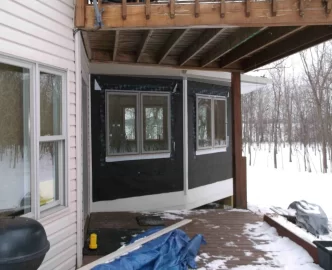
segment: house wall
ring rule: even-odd
[[[188,155],[188,169],[189,189],[191,189],[229,179],[233,178],[232,165],[232,155],[231,140],[232,136],[231,121],[231,105],[230,98],[227,98],[227,135],[229,138],[229,145],[225,152],[212,153],[201,155],[196,155],[196,94],[212,95],[226,97],[230,94],[230,87],[228,86],[217,85],[209,83],[204,83],[197,81],[189,80],[188,83]]]
[[[208,84],[196,81],[188,81],[188,155],[189,189],[186,195],[184,191],[183,152],[183,92],[182,79],[165,79],[149,77],[91,75],[91,114],[92,146],[92,187],[93,193],[92,212],[107,211],[190,209],[233,195],[232,162],[231,146],[223,152],[196,156],[196,141],[195,137],[196,123],[196,94],[228,96],[230,87],[223,85]],[[175,93],[171,95],[172,143],[175,142],[175,149],[172,149],[171,158],[161,159],[135,160],[116,162],[106,162],[105,125],[105,94],[107,90],[140,91],[173,91],[175,83],[179,83]],[[228,98],[228,130],[227,135],[231,138],[231,126],[230,103]]]
[[[176,79],[164,79],[137,77],[105,76],[100,76],[96,75],[91,77],[91,117],[92,143],[92,180],[93,202],[114,200],[124,198],[164,193],[175,192],[183,190],[183,157],[182,111],[182,80]],[[138,160],[115,162],[106,162],[105,124],[105,90],[148,91],[155,91],[172,92],[177,83],[176,93],[171,94],[171,158]],[[99,83],[101,90],[95,89],[95,80]]]
[[[57,0],[49,1],[45,0],[35,1],[2,0],[0,6],[0,53],[53,67],[67,70],[68,129],[68,141],[69,155],[68,159],[69,163],[68,184],[68,208],[59,212],[55,213],[40,220],[45,228],[51,247],[45,258],[43,263],[39,270],[48,270],[52,269],[63,270],[76,269],[77,239],[77,195],[76,191],[77,187],[76,140],[76,97],[75,74],[75,45],[73,33],[74,4],[74,0]]]

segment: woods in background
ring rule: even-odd
[[[328,42],[320,45],[300,53],[302,67],[299,71],[285,65],[285,61],[281,61],[273,65],[273,67],[267,69],[268,74],[272,81],[272,84],[261,90],[252,92],[242,96],[243,143],[244,149],[248,151],[247,156],[250,166],[252,162],[252,146],[260,148],[263,143],[267,143],[269,148],[269,152],[273,153],[274,167],[278,168],[277,160],[278,148],[289,145],[288,161],[292,163],[293,151],[298,148],[303,152],[305,170],[311,172],[308,151],[309,147],[312,147],[317,155],[320,155],[321,161],[321,171],[326,174],[328,169],[332,170],[332,113],[331,109],[332,97],[332,43]]]

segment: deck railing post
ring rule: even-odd
[[[170,0],[170,5],[169,3],[170,7],[170,18],[172,18],[172,20],[175,16],[175,0]]]
[[[77,28],[84,27],[85,25],[85,0],[76,0],[75,17],[75,27]]]
[[[234,201],[235,207],[245,209],[247,208],[246,192],[246,178],[244,174],[244,167],[242,155],[242,125],[241,102],[241,74],[238,72],[233,72],[231,75],[231,98],[232,102],[231,106],[232,110],[232,140],[233,162],[233,191],[235,200]]]
[[[146,19],[150,19],[151,11],[151,9],[150,0],[145,0],[145,5],[146,15]]]
[[[125,20],[126,20],[127,16],[127,2],[126,0],[122,0],[122,19]]]

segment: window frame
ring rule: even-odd
[[[67,70],[64,70],[44,65],[31,61],[1,54],[0,55],[0,63],[6,64],[28,69],[30,73],[29,110],[28,124],[29,126],[30,160],[30,181],[31,211],[20,216],[32,218],[39,220],[52,214],[57,213],[65,208],[68,208],[68,149],[67,145],[68,141],[67,116],[68,107],[67,98],[68,81]],[[63,141],[63,148],[62,158],[64,165],[62,171],[63,178],[59,183],[59,197],[63,199],[56,203],[52,202],[46,207],[40,207],[40,194],[39,189],[40,185],[39,178],[39,147],[40,143],[45,142],[49,139],[52,137],[52,141]],[[62,135],[48,136],[40,136],[40,84],[40,71],[62,76],[62,89],[61,108],[62,117],[61,121]]]
[[[115,90],[105,90],[105,115],[106,113],[105,122],[106,147],[105,151],[106,155],[105,161],[108,162],[126,161],[133,160],[151,159],[166,158],[170,158],[171,146],[171,110],[170,99],[171,93],[167,92],[153,91],[137,91]],[[109,154],[109,95],[134,95],[137,97],[136,102],[136,111],[137,109],[136,118],[136,139],[137,147],[138,151],[134,152],[126,153],[121,153]],[[144,123],[143,119],[144,115],[143,108],[143,96],[162,96],[167,97],[167,107],[168,111],[167,120],[168,150],[152,151],[144,151]]]
[[[222,96],[208,95],[200,94],[196,94],[196,155],[211,154],[213,153],[224,152],[227,150],[229,140],[227,139],[229,138],[227,134],[228,130],[227,127],[228,123],[227,104],[227,97]],[[199,99],[211,100],[211,146],[205,147],[200,147],[199,145],[198,130],[199,129],[198,122],[198,103]],[[224,145],[220,145],[216,146],[215,143],[215,110],[214,112],[215,106],[215,100],[221,100],[225,102],[225,128],[226,144]]]
[[[106,94],[106,100],[105,104],[106,108],[105,109],[106,115],[105,119],[106,125],[106,157],[127,156],[138,155],[140,147],[139,142],[140,135],[139,134],[138,129],[139,121],[138,123],[139,115],[139,97],[138,93],[134,93],[117,91],[106,91],[105,96]],[[137,150],[136,152],[118,153],[110,154],[109,151],[109,105],[108,107],[109,100],[109,96],[111,95],[115,95],[132,96],[136,96],[136,115],[135,113],[136,121],[136,140],[129,140],[132,141],[136,141],[137,146]],[[125,129],[125,124],[124,127]]]

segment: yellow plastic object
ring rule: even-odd
[[[97,234],[93,233],[90,235],[90,238],[89,249],[97,249],[98,245],[97,244]]]

